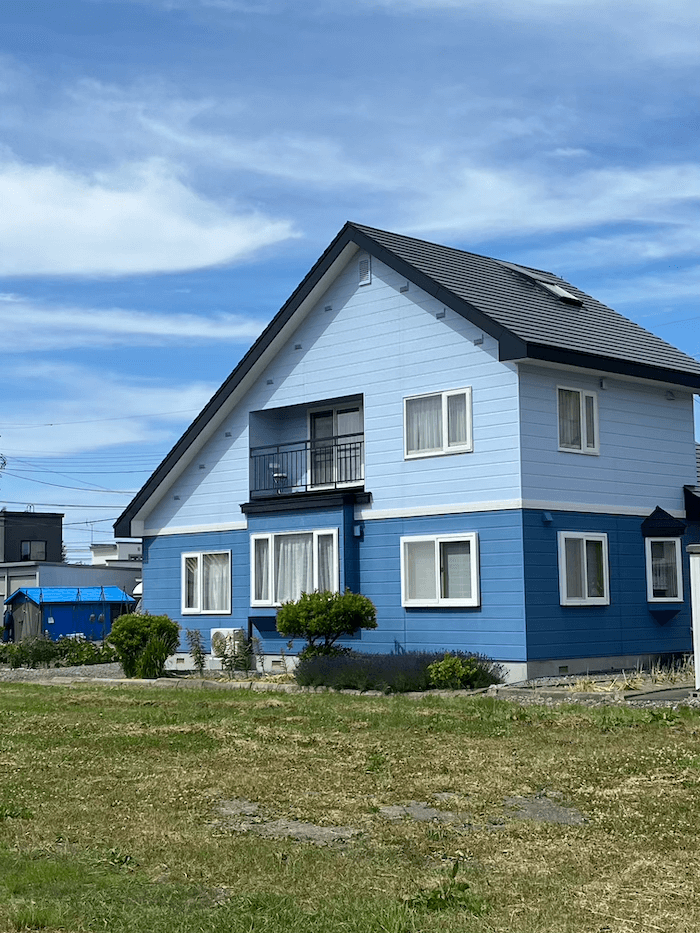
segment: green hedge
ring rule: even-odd
[[[295,679],[300,686],[325,686],[338,689],[378,690],[385,692],[423,691],[434,688],[475,689],[502,682],[502,669],[498,664],[485,656],[463,652],[409,652],[402,654],[368,654],[352,653],[339,656],[321,656],[301,658],[295,672]]]

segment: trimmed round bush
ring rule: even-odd
[[[108,640],[115,648],[126,677],[154,678],[162,675],[167,658],[176,650],[179,642],[179,625],[167,616],[154,616],[133,613],[120,616],[114,621]]]

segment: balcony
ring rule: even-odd
[[[251,499],[364,486],[364,434],[360,433],[256,447],[250,450],[250,471]]]

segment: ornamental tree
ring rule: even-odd
[[[328,591],[305,593],[297,600],[284,603],[278,611],[276,621],[277,629],[281,634],[290,638],[304,638],[308,642],[299,654],[300,658],[322,655],[337,655],[347,653],[350,649],[335,645],[337,639],[354,635],[362,629],[373,629],[377,627],[376,610],[372,602],[366,597],[346,589],[345,593],[335,593]]]

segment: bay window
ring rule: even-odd
[[[647,596],[648,602],[683,602],[682,566],[681,557],[681,538],[661,538],[649,537],[645,539],[646,557]]]

